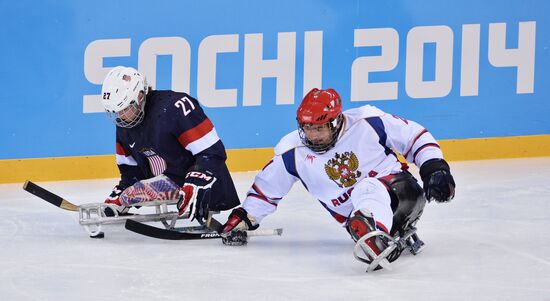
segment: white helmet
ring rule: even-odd
[[[116,66],[107,75],[104,80],[102,88],[102,104],[106,111],[109,117],[117,126],[121,127],[130,128],[135,126],[143,120],[144,116],[145,97],[148,91],[148,85],[145,77],[135,69],[130,67]]]

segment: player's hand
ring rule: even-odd
[[[124,215],[129,211],[130,207],[124,206],[120,198],[121,195],[126,188],[120,185],[116,185],[113,189],[111,193],[106,199],[104,202],[105,204],[114,205],[119,216],[120,215]],[[108,207],[104,209],[104,211],[106,216],[114,216],[116,215],[111,208],[112,207]]]
[[[425,162],[420,169],[420,173],[423,183],[424,192],[428,201],[434,200],[438,202],[447,202],[454,198],[455,192],[455,183],[452,175],[451,175],[449,166],[445,160],[441,159],[432,159]]]
[[[223,226],[222,233],[227,233],[233,230],[253,230],[258,229],[259,225],[255,223],[255,219],[247,213],[247,212],[244,208],[240,207],[234,209],[229,216],[227,222]]]
[[[190,218],[197,218],[201,223],[208,213],[208,206],[210,189],[216,180],[216,178],[210,171],[198,168],[194,168],[187,173],[184,185],[180,188],[179,195],[180,197],[177,205],[178,209],[178,215],[182,217],[189,207],[190,209]]]
[[[256,230],[260,225],[256,223],[254,218],[248,214],[244,208],[235,208],[231,213],[228,218],[227,222],[223,226],[221,235],[223,244],[228,245],[241,245],[246,244],[246,233],[243,231],[250,230]]]
[[[108,196],[104,202],[104,203],[109,204],[113,204],[119,206],[123,205],[122,204],[120,200],[120,196],[124,190],[125,188],[119,185],[116,185],[113,189],[109,196]]]

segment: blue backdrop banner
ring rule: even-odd
[[[343,98],[345,109],[370,104],[389,112],[422,123],[439,139],[456,139],[486,137],[524,136],[550,133],[550,17],[550,1],[540,0],[387,1],[374,0],[186,1],[40,1],[0,1],[3,20],[0,30],[0,78],[3,86],[0,92],[0,159],[36,158],[110,154],[114,153],[114,126],[106,117],[99,101],[102,80],[110,68],[119,65],[133,66],[145,74],[156,89],[184,91],[199,99],[228,149],[273,147],[283,135],[296,128],[295,111],[305,93],[313,87],[335,88]]]

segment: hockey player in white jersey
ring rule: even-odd
[[[233,244],[231,232],[257,229],[264,218],[275,212],[278,204],[296,182],[300,180],[305,187],[351,235],[354,240],[364,244],[376,254],[367,253],[365,263],[382,260],[378,257],[393,242],[392,238],[402,236],[413,227],[422,213],[426,199],[445,203],[454,197],[455,184],[448,165],[437,142],[427,130],[417,123],[382,111],[369,105],[342,112],[341,98],[334,89],[313,89],[304,98],[297,111],[298,129],[283,137],[275,148],[275,156],[256,177],[241,207],[233,210],[224,226],[222,235],[226,244]],[[419,166],[424,189],[419,186],[416,179],[407,171],[408,166],[399,161],[395,152],[402,154],[407,160]],[[383,254],[391,262],[402,253],[405,243]]]

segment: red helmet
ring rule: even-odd
[[[337,92],[333,89],[320,90],[316,88],[314,88],[305,96],[297,111],[297,119],[300,124],[322,124],[338,118],[342,111],[341,99]]]
[[[314,88],[305,96],[297,111],[297,118],[300,136],[304,144],[315,152],[322,153],[327,151],[335,145],[342,121],[342,108],[341,99],[337,92],[333,89],[320,90],[316,88]],[[303,130],[303,126],[307,124],[326,124],[327,122],[332,134],[332,138],[329,143],[321,144],[315,144],[308,140]]]

